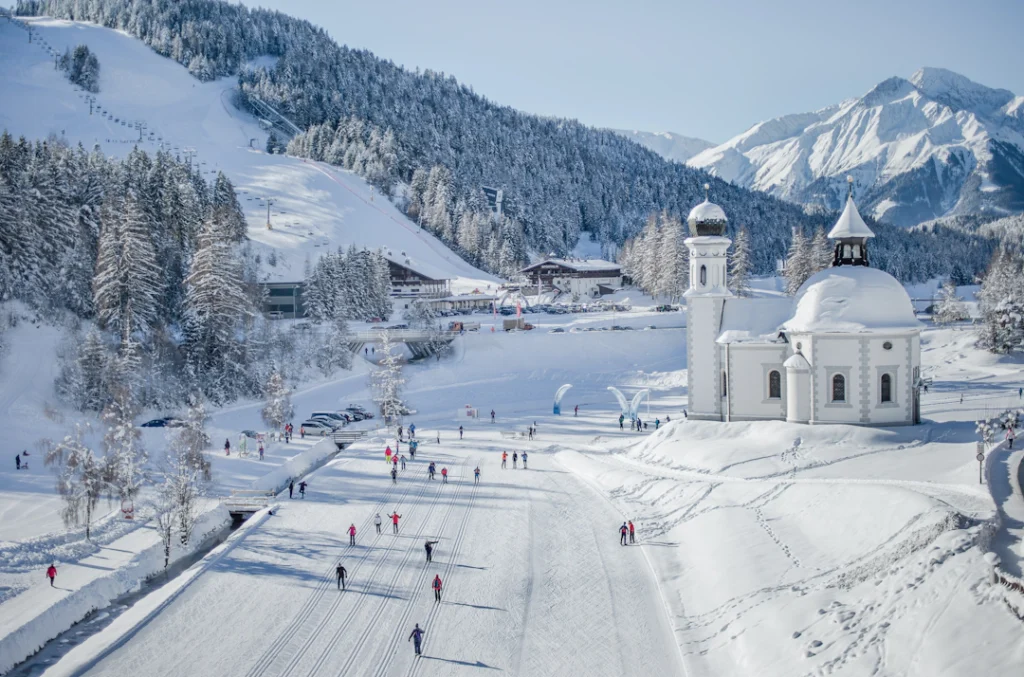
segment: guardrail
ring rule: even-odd
[[[254,490],[236,489],[231,491],[230,497],[225,497],[222,501],[229,513],[234,516],[239,515],[251,515],[267,507],[275,495],[273,491],[263,490]]]

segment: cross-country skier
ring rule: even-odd
[[[400,439],[402,439],[403,435],[403,430],[404,430],[402,425],[399,425],[397,429],[398,437]]]
[[[436,468],[434,462],[431,462],[428,467],[429,479],[433,481],[435,474],[435,470]]]
[[[414,641],[414,648],[417,656],[421,656],[421,645],[424,632],[417,623],[409,638],[409,639]]]
[[[433,546],[440,542],[436,540],[434,541],[427,540],[425,543],[426,559],[427,563],[432,562],[432,556]]]
[[[624,415],[620,413],[619,422],[620,426],[620,430],[624,430]]]
[[[398,535],[399,524],[399,520],[402,516],[398,514],[396,510],[394,513],[388,516],[392,519],[393,525],[393,533]]]
[[[353,522],[347,530],[350,536],[350,545],[355,547],[356,543],[355,541],[356,533],[356,528]]]
[[[259,460],[263,461],[264,459],[264,446],[262,442],[260,442],[258,447],[259,459]]]
[[[442,481],[443,483],[447,483],[447,481],[448,471],[446,467],[443,467],[441,471],[442,477]]]
[[[410,438],[415,437],[415,434],[416,426],[413,422],[411,425],[410,423],[409,430]]]
[[[387,463],[390,463],[391,461],[392,452],[390,446],[387,446],[385,452],[385,459]]]
[[[492,409],[490,413],[491,421],[493,424],[495,421],[495,411]]]
[[[459,439],[462,440],[464,431],[463,426],[460,425],[459,430]]]
[[[657,418],[655,420],[655,429],[658,430],[660,426],[660,420],[661,419]]]
[[[579,405],[575,405],[574,410],[574,416],[578,416]]]
[[[523,467],[525,469],[527,469],[527,460],[528,456],[527,452],[524,451],[523,455],[522,453]]]
[[[347,575],[347,570],[339,563],[336,568],[336,572],[338,584],[338,590],[345,590],[345,579]]]
[[[230,454],[230,440],[226,438],[224,447],[226,455],[229,456]]]
[[[475,483],[479,483],[480,477],[480,469],[478,465],[474,470],[474,479]]]
[[[374,518],[374,522],[376,529],[377,535],[381,534],[381,527],[382,521],[381,517],[379,513],[377,513]]]
[[[440,444],[440,434],[438,430],[437,434],[436,439],[437,444]]]
[[[635,528],[633,523],[630,521],[628,522],[629,532],[629,541],[631,544],[635,544]]]
[[[504,470],[507,466],[507,460],[508,456],[507,451],[503,451],[502,454],[502,459],[501,466]]]
[[[620,528],[620,544],[624,546],[627,545],[627,538],[629,530],[626,522],[624,522]]]
[[[435,577],[433,580],[432,585],[435,595],[435,602],[440,603],[441,599],[442,583],[441,579],[439,575],[435,575]]]
[[[21,458],[20,453],[16,453],[16,470],[20,470],[21,466]]]
[[[46,571],[46,575],[49,579],[52,587],[54,586],[54,581],[57,574],[57,570],[55,564],[51,564]]]
[[[289,484],[289,499],[293,498],[294,486],[294,481],[290,479]]]
[[[392,468],[390,473],[394,484],[397,484],[397,468],[393,467]]]
[[[401,469],[404,470],[406,469],[406,457],[403,455],[401,455],[400,458],[401,465]]]
[[[305,497],[305,493],[307,484],[305,481],[301,481],[299,485],[299,489],[301,498],[304,499]]]
[[[518,454],[517,452],[514,452],[512,457],[513,459],[513,468],[515,469],[517,468]]]

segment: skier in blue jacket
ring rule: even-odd
[[[424,632],[417,623],[409,638],[412,641],[413,639],[415,652],[417,656],[421,656],[421,645]]]

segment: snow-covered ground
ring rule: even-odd
[[[29,42],[27,31],[6,19],[0,19],[0,110],[0,128],[35,141],[52,135],[90,148],[97,143],[105,154],[124,156],[136,145],[150,153],[162,148],[184,158],[191,156],[211,181],[222,170],[234,183],[250,226],[249,235],[265,263],[264,272],[269,280],[296,281],[303,279],[306,261],[343,246],[382,248],[426,274],[452,279],[452,291],[486,290],[497,279],[472,267],[411,221],[360,178],[336,167],[263,152],[267,136],[253,117],[236,109],[231,103],[235,82],[231,77],[208,83],[196,81],[184,68],[123,33],[85,23],[44,19],[27,19],[44,43],[57,52],[85,43],[98,57],[101,69],[100,92],[94,96],[102,112],[91,112],[87,97],[53,68],[53,58],[39,41]],[[268,198],[273,229],[266,229]],[[276,265],[265,264],[271,251],[276,253]],[[142,133],[132,126],[144,122]]]

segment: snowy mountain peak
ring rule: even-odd
[[[642,145],[666,159],[678,162],[685,162],[702,151],[715,145],[700,138],[687,137],[673,132],[649,132],[634,130],[610,130],[617,134]]]
[[[964,76],[943,68],[923,67],[912,75],[910,81],[922,94],[951,108],[956,111],[964,110],[986,114],[1001,108],[1014,98],[1014,93],[1004,89],[993,89],[975,82]]]
[[[861,96],[815,112],[789,115],[761,122],[722,145],[705,150],[687,161],[692,166],[706,169],[720,178],[792,201],[839,210],[844,205],[846,175],[854,175],[863,208],[874,218],[908,226],[943,216],[984,212],[1002,214],[1024,210],[1024,98],[1003,89],[987,87],[946,69],[926,67],[907,78],[889,77]]]

